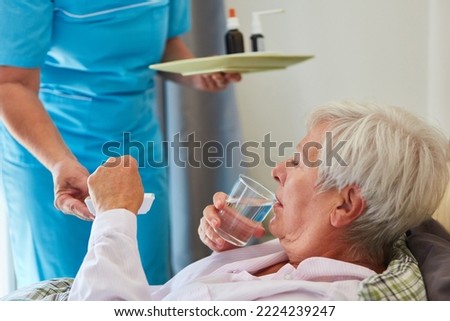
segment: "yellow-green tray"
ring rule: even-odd
[[[311,55],[288,55],[280,53],[258,52],[244,53],[224,55],[214,56],[201,58],[187,59],[164,63],[150,65],[149,68],[161,71],[181,74],[184,76],[217,72],[237,72],[242,73],[257,72],[273,70],[284,69],[290,66],[315,57]]]

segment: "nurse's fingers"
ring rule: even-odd
[[[55,206],[61,211],[65,214],[73,215],[83,220],[91,221],[95,218],[93,214],[89,211],[85,203],[67,194],[59,196],[55,201]]]
[[[219,72],[211,74],[211,79],[215,82],[216,88],[221,89],[225,88],[230,82],[237,82],[241,81],[242,77],[240,73],[232,73]]]
[[[218,89],[219,89],[215,81],[212,77],[211,75],[207,74],[205,75],[201,75],[201,77],[203,85],[203,89],[209,91],[214,91]]]
[[[222,73],[215,73],[210,75],[211,78],[214,83],[215,87],[219,88],[220,89],[225,87],[228,82],[226,79],[224,74]]]
[[[77,200],[73,202],[76,203],[72,206],[72,210],[73,214],[74,215],[83,220],[90,221],[94,220],[95,216],[88,210],[86,204],[83,202]]]
[[[242,77],[240,73],[225,73],[224,76],[227,82],[238,82],[242,80]]]

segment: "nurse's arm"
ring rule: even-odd
[[[219,72],[207,74],[188,76],[182,76],[179,74],[160,72],[164,77],[180,84],[188,86],[195,89],[207,91],[219,91],[224,89],[232,82],[237,82],[241,80],[241,75],[238,73],[223,73]],[[162,61],[166,62],[184,59],[194,58],[195,57],[180,37],[174,37],[167,41],[165,50]]]
[[[68,158],[75,158],[66,146],[48,114],[45,110],[38,97],[39,83],[40,74],[39,69],[29,69],[1,66],[0,69],[0,117],[6,127],[13,137],[18,141],[40,161],[46,168],[51,169],[59,162]]]
[[[39,99],[38,94],[40,82],[40,71],[36,68],[31,69],[5,66],[0,66],[0,119],[11,135],[46,167],[51,171],[55,180],[55,186],[63,186],[64,191],[60,193],[63,198],[63,203],[60,198],[55,201],[60,202],[58,207],[66,213],[81,214],[88,219],[92,216],[82,202],[69,196],[75,190],[84,198],[82,187],[72,186],[66,182],[70,179],[80,182],[71,185],[85,185],[85,195],[87,191],[87,171],[80,165],[75,157],[65,144],[60,134]],[[75,209],[78,213],[73,213]]]

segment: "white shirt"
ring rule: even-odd
[[[368,268],[345,262],[326,258],[314,257],[302,261],[296,268],[288,263],[274,274],[257,277],[250,274],[264,268],[286,260],[287,257],[277,239],[261,244],[213,254],[188,266],[165,284],[160,286],[148,286],[140,260],[136,242],[137,221],[134,214],[124,209],[118,209],[99,214],[94,221],[90,238],[88,252],[76,277],[69,296],[69,300],[130,300],[134,301],[149,300],[217,300],[221,301],[232,300],[246,301],[251,300],[357,300],[358,287],[361,281],[376,273]]]

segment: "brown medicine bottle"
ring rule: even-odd
[[[238,29],[240,25],[239,26],[239,21],[236,16],[235,9],[231,8],[229,11],[229,16],[227,22],[227,28],[228,30],[225,35],[226,54],[240,53],[245,52],[244,43],[244,38],[242,34]]]

